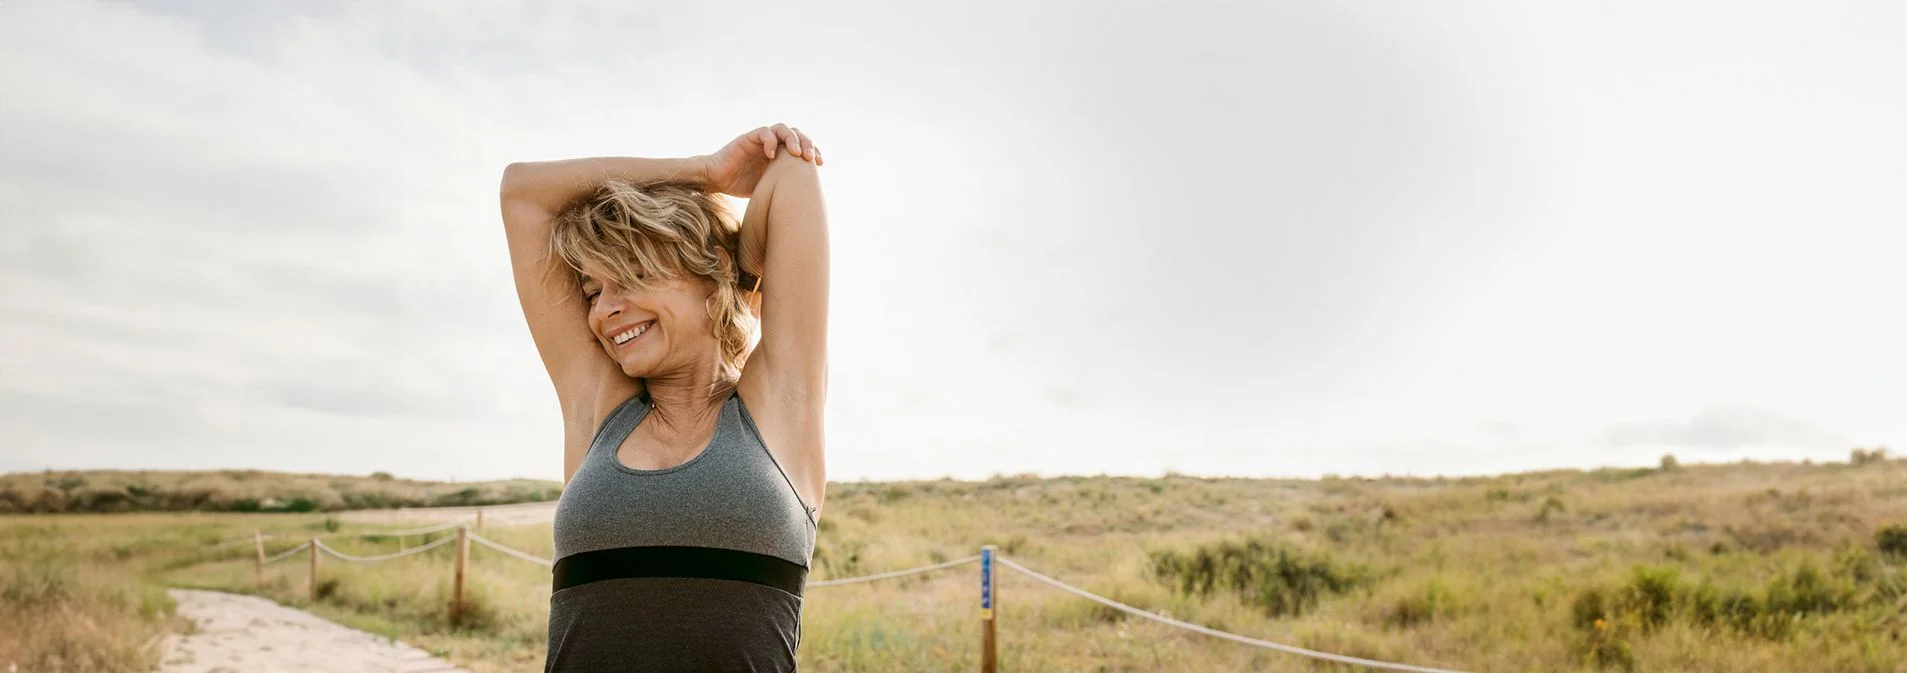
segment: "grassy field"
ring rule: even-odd
[[[400,479],[380,471],[367,476],[286,473],[252,470],[189,471],[51,471],[0,474],[0,514],[23,513],[173,511],[304,512],[375,508],[488,505],[554,500],[561,493],[561,484],[553,481],[521,479],[482,482],[454,483]]]
[[[1907,461],[1863,459],[1835,464],[1741,464],[1530,473],[1467,479],[998,478],[983,482],[833,483],[811,579],[859,575],[965,557],[989,542],[1031,568],[1120,601],[1226,631],[1356,656],[1475,671],[1907,671]],[[437,652],[479,673],[540,670],[548,595],[547,571],[476,546],[470,551],[474,609],[457,624],[447,614],[451,547],[374,566],[323,561],[318,602],[304,598],[304,557],[271,566],[262,585],[255,582],[249,546],[207,551],[201,543],[247,535],[254,527],[283,535],[267,551],[278,551],[313,533],[351,554],[395,551],[398,540],[360,537],[321,514],[223,514],[0,516],[0,633],[28,633],[23,643],[0,639],[0,670],[16,660],[24,671],[142,670],[157,659],[147,643],[170,625],[160,585],[190,586],[256,593]],[[978,669],[977,571],[970,565],[932,575],[809,590],[800,659],[806,671],[970,671]],[[1002,671],[1347,670],[1137,620],[1002,570],[999,601]],[[488,528],[483,534],[520,549],[548,556],[549,528]]]

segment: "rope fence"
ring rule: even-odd
[[[269,558],[262,560],[262,564],[269,564],[282,560],[308,548],[312,545],[309,541],[301,544],[286,551]]]
[[[511,548],[473,533],[469,535],[471,540],[497,551],[531,563],[537,564],[547,568],[553,568],[554,564],[553,560],[543,558]]]
[[[341,536],[363,539],[381,537],[403,537],[428,534],[445,531],[470,524],[478,519],[460,520],[432,526],[391,531],[382,531],[360,532],[348,534],[340,533],[328,533],[316,537],[323,538]],[[222,549],[259,540],[272,540],[280,536],[272,534],[261,534],[233,539],[206,545],[205,550]]]
[[[363,563],[371,563],[385,561],[417,554],[439,547],[456,540],[454,537],[444,537],[431,543],[389,554],[372,556],[356,556],[343,553],[321,542],[316,542],[317,548],[338,559],[350,562]]]
[[[471,523],[476,519],[465,519],[438,525],[420,528],[395,531],[382,531],[358,534],[358,537],[398,537],[428,534],[448,530]]]
[[[1147,611],[1094,593],[1046,575],[1000,555],[989,545],[981,549],[981,554],[923,566],[868,575],[808,582],[806,588],[820,588],[878,581],[943,570],[979,561],[981,568],[981,603],[983,623],[982,673],[996,673],[995,603],[997,596],[993,567],[995,563],[1040,583],[1084,599],[1153,622],[1246,645],[1321,660],[1369,668],[1416,673],[1464,673],[1455,670],[1376,660],[1314,650],[1222,631]],[[255,533],[259,579],[263,582],[263,567],[309,550],[311,575],[308,581],[313,599],[317,599],[317,556],[321,552],[348,563],[376,563],[418,554],[455,542],[457,547],[452,615],[461,613],[469,545],[470,541],[510,557],[546,568],[553,568],[554,561],[500,543],[470,531],[466,521],[401,532],[409,536],[455,529],[458,534],[390,554],[366,556],[348,555],[329,546],[316,537],[270,557],[264,556],[263,541],[271,536]],[[373,533],[365,536],[394,536],[398,533]]]
[[[926,566],[865,576],[835,579],[806,583],[805,587],[827,587],[866,582],[923,573],[956,566],[980,560],[980,555],[969,557]]]

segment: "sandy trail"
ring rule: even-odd
[[[422,650],[372,634],[348,628],[261,598],[210,591],[173,589],[168,592],[177,602],[177,615],[191,619],[198,626],[195,634],[167,634],[159,673],[468,673]]]

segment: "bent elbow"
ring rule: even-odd
[[[499,185],[499,194],[500,200],[507,202],[520,193],[525,179],[524,174],[528,168],[524,162],[513,162],[505,166]]]

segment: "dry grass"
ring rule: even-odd
[[[116,470],[50,471],[0,475],[0,514],[17,513],[174,511],[306,512],[369,508],[486,505],[554,500],[562,488],[554,481],[520,479],[482,482],[452,483],[398,479],[381,472],[366,476],[285,473],[254,470],[192,471],[120,471]]]
[[[1669,465],[1667,469],[1544,472],[1469,479],[1296,480],[1076,478],[833,484],[814,564],[814,580],[870,573],[968,556],[985,543],[1042,572],[1139,607],[1250,636],[1359,656],[1476,671],[1619,670],[1907,672],[1907,594],[1907,557],[1881,550],[1890,525],[1907,524],[1907,462],[1870,460],[1862,464]],[[263,586],[254,585],[249,549],[167,556],[167,544],[246,532],[253,524],[302,534],[325,531],[321,515],[134,516],[0,518],[7,563],[38,567],[73,558],[95,569],[64,583],[79,613],[141,625],[115,642],[132,642],[155,632],[162,620],[138,617],[138,602],[97,597],[137,595],[155,581],[260,593],[358,627],[400,638],[483,673],[540,669],[548,594],[548,571],[476,547],[471,551],[475,609],[468,620],[452,625],[446,612],[450,549],[373,566],[323,561],[324,598],[308,604],[303,557],[272,566]],[[807,671],[968,671],[978,667],[976,571],[968,566],[924,577],[810,590],[805,605],[801,662]],[[1108,671],[1201,670],[1332,671],[1328,666],[1136,620],[1002,570],[1000,608],[1003,670]],[[1334,568],[1358,568],[1358,583],[1320,592],[1297,614],[1270,608],[1263,595],[1306,585],[1278,579],[1275,549]],[[1214,560],[1213,591],[1182,591],[1190,564],[1159,577],[1159,558],[1197,559],[1201,553]],[[544,526],[484,531],[509,545],[547,556],[550,530]],[[83,629],[35,623],[34,643],[72,642]],[[336,544],[358,554],[396,550],[396,541],[359,539]],[[0,621],[45,609],[46,601],[21,603],[7,595]],[[46,649],[17,649],[0,657],[45,657]],[[41,571],[11,568],[12,587]]]

